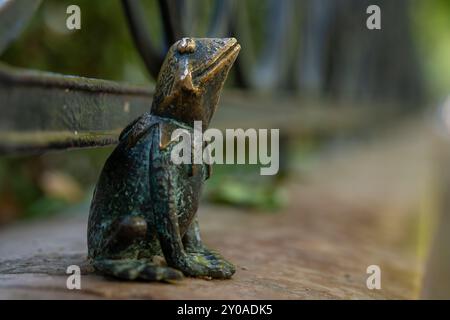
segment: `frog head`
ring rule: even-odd
[[[240,47],[235,38],[183,38],[174,44],[169,50],[159,73],[151,113],[158,116],[169,118],[182,122],[192,127],[195,121],[202,121],[203,131],[207,128],[216,109],[221,91],[229,71],[239,53]]]

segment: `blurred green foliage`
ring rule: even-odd
[[[450,1],[446,0],[422,0],[420,1],[415,1],[412,10],[413,25],[414,35],[421,53],[424,65],[430,92],[433,97],[441,97],[450,94]]]
[[[260,165],[214,165],[213,175],[205,186],[205,190],[204,195],[207,200],[212,202],[229,205],[266,212],[274,212],[285,207],[287,203],[287,196],[278,177],[264,176],[259,175]]]
[[[126,24],[120,1],[64,0],[45,0],[24,32],[2,56],[2,60],[16,66],[45,70],[61,73],[83,76],[141,83],[149,82],[143,65],[135,49]],[[81,9],[82,29],[71,31],[66,28],[66,8],[72,4],[78,5]],[[160,26],[157,19],[158,15],[152,15],[155,10],[156,0],[144,1],[149,14],[154,17],[147,20],[153,34],[158,38]]]
[[[57,152],[36,156],[4,157],[0,158],[0,225],[20,217],[29,218],[42,217],[60,212],[69,206],[89,198],[92,194],[92,187],[95,183],[101,168],[112,148],[100,148],[96,149],[75,150],[64,152]]]

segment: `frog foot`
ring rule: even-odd
[[[124,259],[120,260],[108,259],[97,259],[99,260],[94,260],[92,264],[97,271],[105,275],[121,279],[128,280],[160,281],[169,282],[180,280],[183,278],[183,274],[179,271],[170,267],[157,265],[153,262],[146,259]]]
[[[235,269],[234,265],[226,260],[218,253],[213,250],[203,247],[196,250],[187,252],[180,268],[186,276],[201,277],[220,279],[228,279],[235,273]]]

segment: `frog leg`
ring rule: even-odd
[[[184,277],[181,272],[170,267],[159,265],[148,259],[122,259],[118,260],[114,259],[97,259],[92,262],[95,269],[103,274],[121,279],[128,280],[162,281],[170,282],[176,280],[180,280]]]
[[[144,218],[137,216],[126,216],[114,222],[109,232],[103,241],[103,245],[100,252],[107,253],[108,256],[112,256],[120,254],[120,252],[145,238],[147,230],[147,223]]]
[[[130,257],[115,259],[97,257],[92,262],[95,269],[99,272],[103,274],[121,279],[130,280],[165,281],[179,280],[183,278],[182,272],[166,266],[156,264],[149,259],[128,258]],[[120,251],[139,243],[146,236],[147,228],[147,223],[142,217],[136,216],[128,216],[115,223],[105,242],[103,250],[108,257],[120,256]]]
[[[209,261],[209,263],[214,265],[218,265],[227,270],[229,273],[234,274],[235,272],[235,268],[233,264],[229,262],[220,255],[217,251],[210,249],[203,244],[200,234],[198,219],[199,218],[195,217],[183,237],[183,244],[186,252],[196,254],[200,256]]]
[[[177,173],[179,174],[177,166],[171,162],[170,155],[170,150],[166,149],[162,150],[156,147],[152,154],[151,169],[152,174],[150,178],[151,193],[155,225],[162,251],[168,265],[174,268],[181,270],[185,275],[194,277],[225,278],[229,278],[233,273],[227,268],[223,268],[221,264],[213,263],[207,259],[202,254],[186,251],[183,244],[179,226],[178,217],[179,208],[177,199],[180,195],[181,189],[178,185]]]

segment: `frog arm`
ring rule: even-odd
[[[141,120],[142,116],[139,116],[139,117],[135,119],[124,128],[121,132],[119,136],[119,141],[123,140],[125,137],[136,124],[137,123]]]
[[[119,136],[119,142],[127,138],[129,140],[138,141],[150,128],[156,124],[157,121],[158,120],[151,116],[150,112],[146,112],[139,117],[134,120],[123,129]]]
[[[172,266],[178,266],[185,254],[180,234],[177,212],[177,189],[175,175],[177,174],[176,169],[170,161],[169,153],[158,149],[160,147],[152,148],[154,153],[158,153],[158,158],[151,160],[151,169],[150,182],[151,198],[153,206],[154,221],[161,247],[168,264]]]

